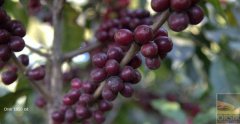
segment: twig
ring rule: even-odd
[[[28,78],[32,87],[38,91],[47,101],[51,103],[52,102],[52,98],[48,92],[43,88],[45,87],[43,87],[36,82]],[[22,72],[25,74],[26,74],[27,70],[24,66],[20,63],[15,54],[12,54],[12,59],[13,61],[18,67],[21,71]]]
[[[63,61],[69,60],[70,59],[78,55],[82,54],[86,52],[88,52],[102,45],[100,44],[102,43],[96,42],[91,42],[90,44],[85,47],[80,48],[71,52],[67,53],[63,56]]]
[[[140,49],[140,46],[134,42],[131,46],[130,48],[122,60],[120,64],[121,66],[122,67],[126,65],[136,54]],[[165,22],[168,18],[170,14],[169,10],[165,10],[167,11],[163,12],[159,18],[159,20],[155,20],[157,21],[152,25],[152,29],[155,34],[156,32]],[[95,92],[94,95],[95,98],[99,97],[104,86],[105,82],[105,81],[101,83],[101,84]]]
[[[42,52],[26,44],[25,45],[26,47],[33,52],[38,54],[39,55],[44,57],[49,58],[49,54],[45,53]]]

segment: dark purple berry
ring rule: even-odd
[[[190,24],[194,25],[198,24],[202,21],[204,17],[204,13],[202,9],[198,6],[194,6],[192,7],[187,11],[189,18],[189,20]]]
[[[93,83],[86,81],[88,82],[84,82],[82,85],[82,88],[85,93],[89,93],[90,94],[94,93],[95,89],[96,89]]]
[[[111,110],[113,106],[112,103],[109,102],[105,100],[101,100],[99,103],[99,110],[104,112],[107,111]]]
[[[117,95],[117,93],[115,93],[109,88],[105,86],[103,89],[102,94],[103,99],[107,100],[108,101],[112,101],[116,99]]]
[[[161,36],[163,37],[159,37],[153,41],[157,44],[158,50],[158,54],[160,55],[165,54],[171,51],[173,47],[173,43],[172,43],[171,39],[165,36]]]
[[[105,31],[99,31],[96,33],[96,37],[98,40],[99,41],[103,43],[106,43],[108,41],[109,37],[107,32]]]
[[[28,71],[27,74],[30,79],[38,81],[38,80],[42,80],[45,76],[45,71],[44,67],[38,67],[34,69]]]
[[[142,77],[139,71],[135,70],[134,73],[134,74],[130,83],[135,84],[139,83],[140,82]]]
[[[134,31],[134,36],[137,43],[141,44],[145,44],[152,40],[153,36],[153,31],[150,26],[146,25],[141,25],[137,27]]]
[[[64,96],[63,99],[63,104],[69,106],[74,104],[74,101],[70,98],[68,94]]]
[[[120,65],[116,60],[112,59],[108,60],[105,66],[105,69],[109,76],[117,75],[120,71]]]
[[[125,82],[124,87],[120,92],[124,97],[131,97],[133,95],[134,91],[134,90],[131,85],[131,84],[126,83]]]
[[[159,28],[155,34],[154,40],[155,39],[162,36],[168,36],[168,34],[167,30],[163,28]]]
[[[56,122],[64,122],[64,114],[63,113],[58,111],[54,111],[52,114],[52,119]]]
[[[117,76],[113,76],[109,78],[108,78],[106,82],[108,87],[114,92],[116,93],[120,91],[124,88],[124,85],[122,79]]]
[[[91,117],[91,111],[85,106],[80,104],[79,103],[76,107],[75,111],[77,118],[82,119],[86,119]]]
[[[160,67],[161,63],[160,59],[157,57],[153,58],[146,58],[146,62],[145,60],[146,64],[146,65],[149,69],[154,70],[158,69]]]
[[[187,28],[187,27],[189,23],[189,19],[188,15],[184,12],[175,12],[171,13],[171,14],[168,19],[168,24],[169,28],[173,30],[174,31],[179,32]]]
[[[71,80],[71,88],[74,89],[80,89],[82,86],[82,82],[79,78],[75,78]]]
[[[14,20],[13,20],[8,24],[8,28],[9,28],[11,33],[16,36],[23,37],[26,35],[26,31],[23,25],[20,21]]]
[[[93,64],[98,67],[101,68],[104,66],[108,58],[106,54],[102,52],[100,53],[96,53],[98,54],[93,55],[92,60]]]
[[[5,71],[7,72],[3,72],[1,76],[2,80],[2,82],[6,85],[12,84],[13,82],[17,80],[17,73],[13,71]]]
[[[134,56],[128,64],[130,66],[134,68],[135,69],[139,68],[141,66],[142,62],[142,60],[140,54],[136,54],[138,55]]]
[[[29,57],[25,54],[23,54],[19,56],[18,59],[24,66],[28,66],[29,62]]]
[[[19,52],[22,51],[25,46],[25,44],[24,40],[20,37],[16,36],[12,36],[10,39],[9,46],[11,50],[15,52]]]
[[[134,39],[133,33],[129,30],[127,29],[121,29],[117,31],[114,36],[115,42],[121,45],[126,46],[130,45],[133,41]]]
[[[73,123],[71,122],[75,121],[76,117],[75,113],[73,109],[67,109],[65,113],[65,120],[69,123]]]
[[[100,111],[97,111],[93,112],[93,116],[94,120],[98,123],[96,124],[102,124],[105,120],[104,114]]]
[[[183,11],[188,9],[191,5],[191,0],[171,0],[170,4],[171,2],[171,9],[173,9],[175,11]]]
[[[0,43],[7,43],[9,40],[11,36],[9,32],[5,30],[1,29],[0,30]]]
[[[152,42],[142,45],[141,50],[142,55],[145,57],[147,57],[152,58],[157,56],[158,52],[158,46],[153,42]]]
[[[161,12],[164,11],[170,7],[170,0],[151,0],[151,6],[153,10],[157,12]]]
[[[7,45],[0,45],[0,59],[5,62],[9,60],[11,56],[11,51]]]
[[[119,63],[122,59],[123,58],[123,54],[124,54],[122,49],[119,47],[112,47],[108,49],[107,54],[108,58],[110,59],[114,59],[118,61]]]
[[[121,79],[125,82],[131,82],[133,77],[134,77],[135,70],[130,66],[125,66],[122,70],[120,74]]]
[[[73,102],[74,103],[76,103],[78,100],[81,94],[79,90],[73,90],[68,93],[69,97]]]
[[[86,105],[92,102],[93,100],[94,99],[92,95],[84,93],[85,94],[82,94],[79,98],[79,103],[82,104]]]
[[[45,107],[47,103],[45,99],[42,97],[37,97],[35,100],[35,105],[40,108],[41,108]]]
[[[106,76],[107,78],[107,73],[104,69],[100,68],[96,68],[92,70],[90,74],[91,78],[95,83],[99,83],[104,80],[105,80]]]

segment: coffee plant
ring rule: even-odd
[[[233,28],[240,25],[234,18],[238,18],[235,11],[240,8],[239,1],[235,6],[231,2],[214,0],[128,0],[18,0],[0,0],[0,53],[1,83],[0,101],[1,105],[0,124],[10,123],[83,124],[130,124],[134,123],[165,124],[200,124],[215,123],[214,106],[215,98],[214,94],[225,92],[237,92],[237,87],[231,89],[227,82],[235,83],[235,77],[239,76],[239,65],[235,64],[239,60],[239,43],[229,43],[229,39],[236,41],[240,39]],[[225,71],[226,63],[230,65],[229,69]],[[234,51],[231,47],[236,48],[238,52]],[[224,15],[226,10],[228,14]]]

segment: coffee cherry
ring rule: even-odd
[[[115,42],[121,45],[126,46],[130,45],[133,41],[134,39],[133,33],[129,30],[127,29],[121,29],[117,31],[114,36]]]
[[[0,29],[0,43],[7,43],[9,40],[11,36],[9,32],[3,29]]]
[[[78,104],[76,107],[75,111],[77,118],[82,119],[87,119],[91,117],[91,111],[85,106],[81,104]]]
[[[52,118],[55,122],[60,122],[58,123],[64,122],[64,114],[62,112],[58,111],[54,111],[51,116]]]
[[[154,40],[154,41],[157,45],[158,49],[158,54],[161,55],[165,54],[171,51],[173,47],[173,43],[172,43],[171,39],[165,36],[161,36],[163,37],[160,37]]]
[[[68,94],[64,96],[63,99],[63,104],[69,106],[74,104],[74,100],[70,98]]]
[[[104,80],[105,80],[106,76],[107,78],[107,73],[104,69],[100,68],[96,68],[92,70],[90,74],[91,78],[95,83],[99,83]]]
[[[98,40],[99,41],[103,43],[107,42],[109,37],[108,33],[105,31],[99,31],[96,33],[96,37]]]
[[[153,36],[153,32],[150,26],[146,25],[141,25],[137,27],[134,31],[134,36],[137,43],[141,44],[145,44],[152,40]]]
[[[116,60],[112,59],[108,60],[105,66],[105,69],[109,76],[117,75],[120,71],[120,65]]]
[[[44,67],[38,67],[34,69],[28,71],[27,74],[30,79],[38,81],[38,80],[42,80],[45,76],[45,71]]]
[[[98,53],[94,55],[93,54],[92,60],[93,64],[98,67],[101,68],[104,66],[107,60],[108,59],[106,54],[102,52],[101,52],[99,53]]]
[[[142,60],[140,54],[138,54],[134,56],[128,64],[130,66],[134,68],[135,69],[139,68],[141,66],[142,62]]]
[[[117,93],[114,93],[109,87],[105,86],[103,89],[102,94],[102,98],[108,101],[112,101],[116,99],[117,95]]]
[[[10,21],[10,23],[8,24],[8,28],[9,28],[11,33],[16,36],[23,37],[26,35],[26,31],[23,25],[20,21],[14,20]]]
[[[159,58],[157,57],[153,58],[146,58],[145,61],[146,59],[145,63],[146,61],[146,65],[149,69],[154,70],[158,69],[159,68],[161,63]]]
[[[135,16],[140,19],[141,19],[145,18],[150,17],[150,12],[144,9],[138,9],[134,11]]]
[[[17,80],[17,76],[16,72],[12,71],[5,71],[7,72],[3,72],[1,78],[2,78],[2,82],[6,85],[12,84],[13,82]]]
[[[184,12],[178,13],[179,12],[175,12],[171,13],[171,14],[168,19],[168,24],[169,28],[173,30],[174,31],[179,32],[187,28],[187,27],[189,23],[189,19],[188,15]]]
[[[74,103],[76,103],[78,100],[81,94],[79,90],[73,90],[68,93],[69,97],[73,102]]]
[[[42,97],[37,97],[35,100],[35,105],[40,108],[41,108],[45,107],[47,103],[45,99]]]
[[[108,87],[112,90],[110,91],[114,91],[112,92],[116,93],[120,91],[124,88],[124,85],[122,79],[117,76],[111,76],[113,77],[109,77],[106,82]]]
[[[134,72],[131,82],[128,83],[136,84],[140,82],[142,77],[139,71],[135,70],[134,71]]]
[[[151,6],[153,10],[157,12],[161,12],[164,11],[170,7],[170,0],[151,0]]]
[[[93,83],[89,82],[86,82],[82,84],[82,88],[84,92],[90,94],[94,93],[95,89],[96,89]]]
[[[65,115],[65,120],[69,123],[73,123],[71,122],[75,121],[76,117],[75,113],[73,109],[70,108],[66,110]]]
[[[187,11],[189,18],[189,20],[190,24],[194,25],[198,24],[203,20],[204,16],[203,10],[198,6],[194,6],[192,7]]]
[[[163,28],[159,28],[155,34],[154,39],[155,39],[162,36],[168,36],[168,34],[167,30]]]
[[[130,66],[125,66],[122,70],[120,74],[121,79],[125,82],[131,82],[133,77],[134,77],[134,74],[135,70]]]
[[[7,20],[8,16],[6,12],[3,8],[0,8],[0,23],[5,23]]]
[[[92,95],[84,93],[85,94],[82,94],[79,98],[79,103],[85,105],[86,105],[92,102],[94,99]]]
[[[170,4],[171,2],[171,8],[175,11],[183,11],[188,9],[191,5],[191,0],[171,0]]]
[[[0,45],[0,59],[5,62],[9,60],[11,56],[11,51],[7,45]]]
[[[99,110],[104,112],[107,111],[111,110],[113,106],[112,103],[109,102],[105,100],[101,100],[99,103]]]
[[[102,124],[105,120],[104,114],[100,111],[97,111],[93,112],[93,117],[98,124]]]
[[[124,97],[131,97],[133,94],[134,90],[130,84],[126,83],[125,82],[124,87],[120,92]]]
[[[22,51],[25,46],[25,44],[24,40],[20,37],[16,36],[12,36],[10,39],[9,46],[11,50],[15,52],[19,52]]]
[[[141,52],[144,57],[148,57],[151,58],[157,56],[158,52],[158,46],[153,42],[149,42],[151,43],[144,44],[141,48]]]
[[[114,59],[118,61],[119,63],[122,59],[123,58],[123,54],[124,54],[122,49],[119,47],[112,47],[108,49],[107,54],[108,58],[110,59]]]
[[[27,66],[28,66],[29,62],[29,57],[25,54],[23,54],[19,56],[18,59],[22,64],[22,65]]]
[[[80,80],[81,79],[75,78],[71,80],[71,88],[74,89],[80,89],[82,86],[82,81]]]

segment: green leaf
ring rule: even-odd
[[[159,111],[161,113],[167,117],[171,118],[172,119],[173,119],[181,124],[187,123],[186,122],[186,116],[185,114],[181,109],[179,104],[175,102],[169,102],[165,100],[156,100],[152,102],[153,107]]]
[[[63,14],[64,19],[63,20],[63,48],[62,48],[64,52],[71,51],[71,50],[79,48],[79,47],[81,43],[84,39],[84,27],[80,27],[76,22],[77,16],[78,18],[79,13],[75,10],[68,4],[67,3],[64,7]]]
[[[1,97],[0,98],[0,104],[1,102],[0,107],[0,111],[1,109],[0,116],[0,120],[3,120],[4,116],[7,111],[4,111],[4,108],[9,108],[13,106],[19,97],[20,97],[29,93],[30,90],[28,89],[22,89],[20,90],[19,90],[13,93],[9,93]]]
[[[225,15],[224,11],[221,6],[221,4],[219,0],[208,0],[208,2],[212,4],[217,12],[220,13],[224,18],[225,16]]]

